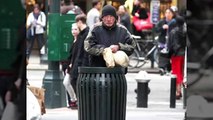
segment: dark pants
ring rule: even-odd
[[[71,84],[73,88],[76,95],[77,95],[77,89],[76,91],[77,87],[76,85],[77,83],[77,78],[73,79],[71,79]]]
[[[165,54],[159,53],[159,65],[158,63],[159,68],[161,68],[166,71],[169,72],[171,71],[171,66],[170,59],[170,55],[169,54]]]
[[[26,55],[28,56],[25,56],[29,59],[32,49],[34,45],[35,40],[37,40],[38,45],[39,49],[39,54],[42,47],[44,44],[44,36],[43,35],[45,34],[35,34],[37,35],[33,36],[28,40],[27,45]]]

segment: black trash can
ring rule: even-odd
[[[126,81],[125,74],[126,69],[121,67],[110,68],[102,67],[79,67],[78,70],[79,73],[77,85],[77,94],[79,103],[78,104],[78,111],[79,115],[78,116],[78,120],[125,120],[126,116],[126,103],[127,89],[127,85]]]

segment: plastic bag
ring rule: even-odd
[[[128,67],[129,61],[129,59],[127,55],[124,51],[118,51],[115,53],[113,53],[113,57],[116,65],[118,65],[124,67]]]
[[[112,68],[116,65],[115,64],[112,51],[110,48],[105,48],[103,52],[103,57],[106,63],[106,66],[110,68]]]
[[[153,27],[153,25],[150,20],[150,15],[148,12],[148,18],[146,19],[139,19],[138,17],[134,16],[133,16],[132,20],[135,27],[137,31],[147,30],[148,29],[152,29]]]

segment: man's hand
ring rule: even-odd
[[[168,29],[170,27],[166,24],[165,23],[162,27],[164,28],[162,29]]]
[[[141,16],[136,12],[135,15],[137,17]]]
[[[111,45],[110,48],[111,49],[113,53],[115,53],[119,50],[119,46],[117,45]]]

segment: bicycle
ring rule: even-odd
[[[135,40],[136,46],[136,47],[133,53],[129,57],[130,61],[129,62],[129,67],[132,68],[139,68],[143,66],[147,63],[148,63],[148,59],[149,60],[154,63],[155,61],[158,65],[158,54],[157,43],[157,39],[151,39],[145,40],[140,38],[142,37],[138,36],[132,35],[134,42]]]

